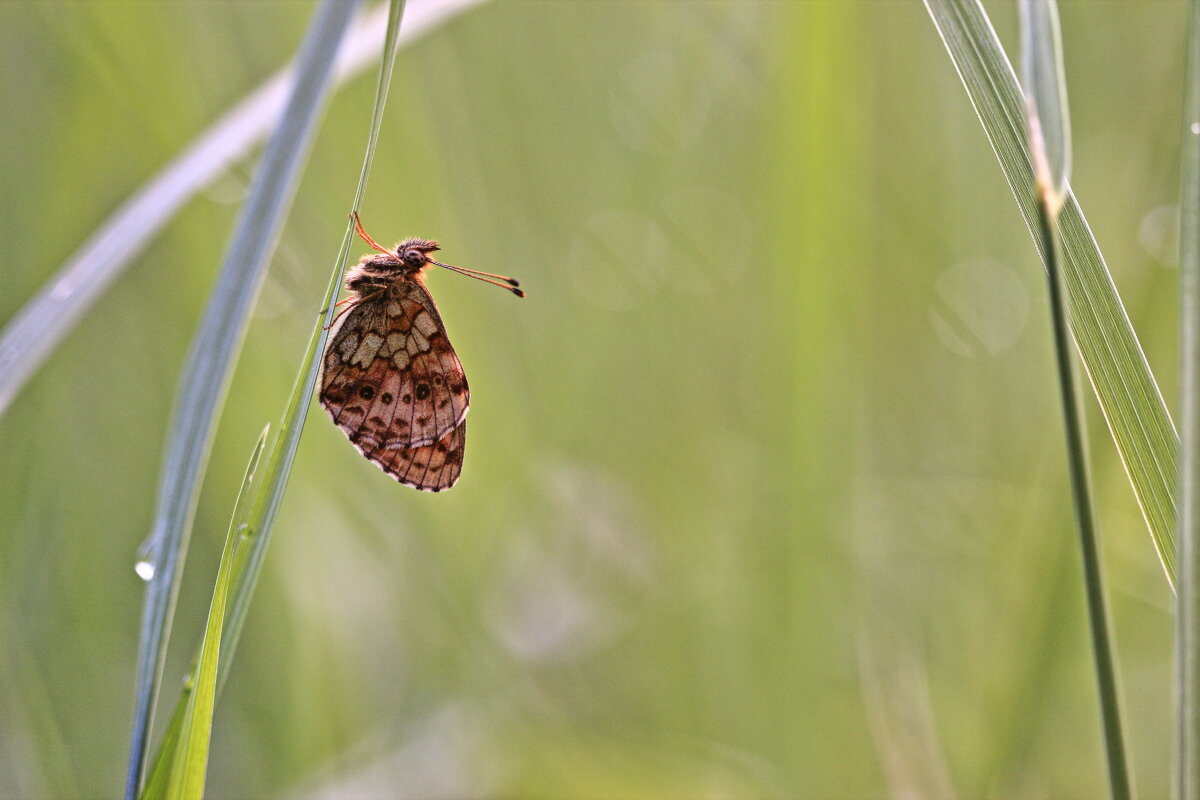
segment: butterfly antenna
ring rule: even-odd
[[[372,248],[382,253],[392,256],[398,260],[401,260],[398,254],[378,244],[365,230],[362,225],[357,210],[352,214],[354,222],[356,234],[368,244]]]
[[[429,262],[436,265],[495,286],[506,289],[519,297],[525,297],[525,292],[519,288],[519,282],[515,279],[507,276],[446,264],[429,258]]]

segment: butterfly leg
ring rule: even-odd
[[[369,246],[378,251],[392,256],[398,260],[402,260],[396,253],[381,246],[366,232],[362,225],[357,210],[353,214],[356,234],[366,242]]]
[[[323,327],[323,330],[330,330],[337,322],[340,318],[352,309],[359,303],[365,300],[371,299],[384,291],[384,289],[380,289],[365,296],[354,296],[348,297],[336,303],[334,307],[349,303],[345,308],[340,311],[328,325]]]

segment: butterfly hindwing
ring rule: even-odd
[[[423,447],[398,449],[394,454],[382,450],[364,454],[400,482],[423,491],[440,491],[453,486],[460,476],[464,454],[466,423],[465,419],[437,442]]]

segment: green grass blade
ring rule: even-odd
[[[1037,235],[1045,260],[1051,325],[1064,422],[1070,480],[1080,545],[1091,643],[1096,677],[1111,798],[1125,800],[1132,795],[1121,717],[1116,670],[1098,534],[1096,530],[1084,442],[1085,433],[1078,393],[1059,258],[1058,219],[1069,174],[1070,156],[1068,110],[1061,56],[1061,38],[1055,0],[1021,0],[1021,63],[1025,82],[1028,141],[1034,162],[1035,198],[1039,210]]]
[[[193,758],[201,756],[197,743],[202,735],[207,743],[208,729],[200,725],[196,710],[201,697],[207,699],[207,718],[211,723],[211,712],[219,687],[217,667],[229,659],[220,649],[224,644],[223,630],[228,616],[225,612],[228,585],[236,583],[239,563],[244,567],[246,547],[246,525],[253,488],[258,485],[255,478],[269,437],[269,425],[260,434],[253,450],[240,486],[228,529],[211,606],[204,636],[148,775],[141,799],[146,800],[166,798],[170,787],[181,782],[179,778],[188,767],[180,763],[181,755],[190,743],[195,751]],[[219,651],[224,657],[218,660],[214,657]]]
[[[188,358],[178,395],[160,486],[152,538],[155,567],[147,592],[140,637],[134,725],[125,794],[131,800],[140,788],[169,627],[197,495],[218,415],[246,326],[291,199],[327,92],[337,48],[358,2],[326,0],[318,8],[298,60],[296,83],[289,105],[264,154]]]
[[[139,800],[162,800],[166,797],[174,758],[178,748],[193,687],[193,680],[190,675],[184,685],[145,781]]]
[[[199,667],[192,672],[211,679],[212,696],[219,693],[228,674],[265,554],[276,514],[288,479],[319,370],[320,358],[327,336],[326,328],[334,313],[333,303],[341,282],[353,235],[349,222],[324,297],[325,312],[316,323],[285,410],[279,431],[269,449],[265,467],[259,476],[256,467],[264,440],[260,438],[235,509],[231,530],[239,532],[238,541],[250,544],[236,550],[230,570],[231,599],[223,608],[224,627],[220,639],[220,660],[209,674]],[[150,800],[167,797],[174,766],[187,747],[183,733],[185,722],[200,693],[200,684],[189,677],[154,763],[143,798]],[[363,196],[381,126],[388,88],[399,42],[399,28],[404,6],[403,0],[394,0],[391,4],[373,116],[366,151],[353,205],[356,211]],[[247,491],[250,475],[254,475],[252,491]],[[210,627],[216,614],[215,607],[210,613]],[[212,640],[209,632],[204,642]]]
[[[167,796],[175,800],[199,800],[203,795],[217,686],[217,671],[220,658],[227,603],[237,552],[246,546],[245,523],[256,472],[269,432],[269,426],[260,434],[244,475],[225,540],[197,665],[188,681],[190,689],[185,695],[187,699],[167,784]]]
[[[1062,269],[1073,336],[1088,377],[1125,468],[1169,582],[1174,585],[1176,565],[1175,505],[1178,441],[1169,413],[1090,229],[1070,188],[1059,218]],[[924,0],[928,10],[962,80],[1031,233],[1037,230],[1038,215],[1031,155],[1025,133],[1025,105],[1016,77],[981,6],[974,0]],[[1044,261],[1046,255],[1037,235],[1033,238]]]
[[[296,69],[290,64],[262,84],[206,129],[182,153],[130,197],[87,238],[25,306],[0,331],[0,414],[2,414],[35,372],[103,294],[184,205],[240,159],[279,124]],[[383,4],[359,20],[345,37],[338,53],[335,74],[338,86],[358,74],[378,56],[385,33],[388,8]],[[407,42],[486,0],[443,0],[410,13],[400,43]]]
[[[353,239],[353,227],[349,219],[324,297],[324,312],[315,325],[280,424],[279,435],[269,455],[263,479],[246,523],[259,541],[250,558],[245,579],[241,581],[230,608],[228,632],[230,653],[235,648],[249,605],[303,430],[303,425],[319,372],[321,356],[335,312],[334,305]],[[400,24],[405,5],[404,0],[391,0],[384,54],[380,67],[373,113],[366,149],[352,208],[357,211],[366,187],[380,130],[399,39]]]
[[[1065,303],[1063,299],[1061,275],[1058,265],[1053,217],[1057,196],[1049,182],[1043,185],[1039,233],[1046,254],[1047,278],[1055,355],[1063,409],[1071,487],[1074,501],[1081,550],[1091,644],[1096,673],[1106,760],[1110,782],[1110,796],[1116,800],[1127,800],[1132,794],[1125,750],[1110,624],[1101,563],[1100,545],[1094,522],[1084,444],[1084,431],[1078,402]]]
[[[1176,786],[1179,800],[1200,799],[1200,460],[1200,276],[1200,0],[1191,1],[1181,155],[1180,241],[1181,291],[1181,451],[1180,518],[1179,529],[1181,558],[1177,604],[1177,684],[1178,728]]]

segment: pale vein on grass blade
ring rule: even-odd
[[[295,84],[285,112],[266,148],[185,364],[172,420],[154,522],[157,562],[147,592],[140,636],[134,724],[126,786],[126,800],[136,797],[140,789],[175,597],[198,492],[217,419],[249,318],[294,193],[331,81],[336,52],[359,0],[324,0],[318,7],[298,57]]]
[[[1169,414],[1091,231],[1069,185],[1058,221],[1062,248],[1060,255],[1072,333],[1077,349],[1149,529],[1168,581],[1174,586],[1176,563],[1175,530],[1178,439]],[[1046,256],[1036,232],[1039,225],[1031,156],[1025,130],[1025,102],[1011,66],[981,5],[975,0],[924,0],[986,133],[1044,262]]]
[[[244,156],[278,124],[294,75],[294,66],[289,66],[262,84],[204,131],[188,148],[137,191],[100,224],[0,332],[0,415],[5,411],[31,377],[92,306],[173,217],[189,200],[226,172],[231,165]],[[357,74],[378,57],[386,29],[387,3],[361,18],[344,39],[337,56],[336,81],[339,85]],[[400,42],[406,44],[485,0],[426,0],[412,4]]]

